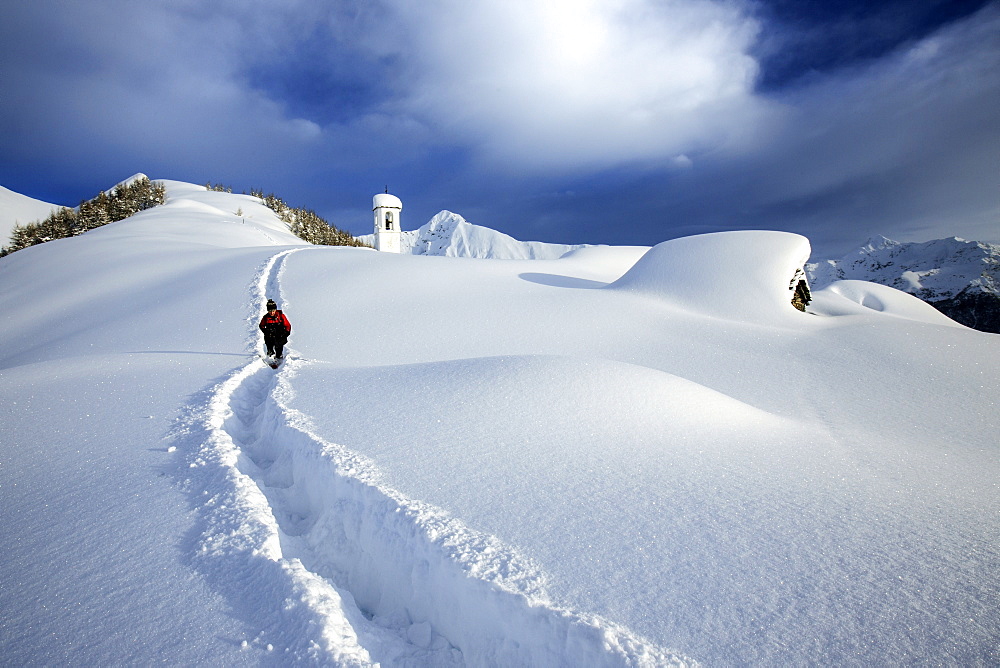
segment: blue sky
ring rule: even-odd
[[[415,229],[443,208],[523,240],[650,245],[678,236],[731,229],[777,229],[799,232],[812,239],[815,257],[838,257],[877,233],[908,242],[950,236],[1000,242],[1000,1],[830,0],[422,0],[259,0],[69,1],[35,0],[0,6],[0,185],[42,200],[72,205],[140,170],[153,178],[225,183],[237,190],[264,188],[357,234],[370,232],[370,197],[386,187],[404,201],[403,229]]]

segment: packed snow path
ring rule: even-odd
[[[181,431],[187,436],[200,432],[205,438],[190,458],[186,485],[202,512],[195,564],[234,599],[234,607],[278,610],[295,621],[268,635],[267,649],[291,660],[330,661],[343,665],[587,665],[591,666],[684,665],[691,662],[640,640],[627,630],[597,617],[579,615],[550,604],[537,567],[492,537],[477,533],[429,505],[412,501],[379,483],[379,473],[369,461],[310,433],[308,418],[288,408],[285,402],[294,393],[287,379],[311,362],[294,358],[293,351],[277,374],[255,358],[209,391],[203,406],[193,406]],[[275,254],[259,272],[251,287],[249,304],[262,304],[269,295],[288,302],[280,290],[280,275],[294,249]],[[247,318],[256,330],[257,309]],[[257,335],[250,336],[250,346],[259,347]]]

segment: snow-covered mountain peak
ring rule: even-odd
[[[874,252],[899,245],[899,243],[882,235],[876,235],[869,238],[865,244],[858,250],[858,254],[865,254]]]
[[[460,238],[468,239],[473,232],[472,227],[462,216],[447,210],[442,210],[416,231],[419,243],[423,244],[424,252],[419,254],[439,254],[431,251],[435,248],[446,248],[451,245],[452,238],[458,234]]]
[[[569,245],[538,242],[523,242],[501,232],[485,227],[471,224],[458,214],[443,209],[427,223],[416,231],[410,251],[414,254],[439,255],[491,259],[556,259],[570,251],[580,248],[584,245]],[[404,253],[407,244],[404,239]]]
[[[417,230],[401,232],[401,251],[405,254],[492,259],[518,260],[525,259],[557,259],[570,251],[586,247],[586,244],[569,245],[540,242],[520,241],[499,231],[470,223],[459,214],[443,209]],[[370,243],[374,243],[374,235],[361,235],[358,239]]]

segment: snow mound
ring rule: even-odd
[[[865,281],[853,280],[842,280],[813,293],[813,300],[809,311],[824,315],[865,315],[875,311],[888,315],[934,324],[965,328],[946,316],[932,306],[909,294],[891,287]]]
[[[629,247],[589,246],[581,249],[570,251],[550,265],[551,272],[524,272],[519,275],[523,280],[550,286],[594,289],[604,287],[618,279],[636,263],[649,249],[648,247]]]
[[[332,363],[290,361],[288,382],[276,395],[291,428],[287,437],[268,427],[270,450],[251,457],[268,463],[268,479],[285,481],[282,498],[308,520],[288,529],[308,545],[312,556],[296,554],[306,565],[324,564],[366,612],[390,626],[423,624],[428,638],[440,638],[460,647],[468,665],[632,665],[643,661],[660,666],[679,659],[616,624],[554,606],[542,571],[516,549],[449,516],[488,516],[490,530],[512,519],[497,500],[513,494],[536,511],[558,543],[568,545],[580,519],[574,497],[582,493],[596,501],[607,488],[608,477],[593,462],[640,461],[653,468],[665,457],[711,443],[726,449],[735,435],[781,427],[783,420],[708,388],[664,372],[626,363],[544,355],[526,355],[454,360],[418,364],[347,369]],[[566,499],[555,500],[546,491],[561,461],[563,476],[573,472]],[[383,403],[387,383],[398,398],[403,419],[385,419]],[[380,445],[368,454],[389,465],[385,470],[346,449],[363,441]],[[478,470],[477,479],[456,476],[443,486],[438,479],[441,470]],[[331,467],[315,466],[319,452],[332,459]],[[336,413],[328,410],[331,395],[341,396]],[[352,528],[351,540],[340,538],[345,526]],[[283,461],[288,473],[274,472]],[[499,414],[517,419],[491,420]],[[448,499],[447,509],[433,504]]]
[[[569,251],[559,258],[562,265],[576,265],[594,270],[600,270],[623,273],[635,265],[638,260],[649,251],[649,247],[641,246],[587,246]]]
[[[685,309],[735,319],[757,319],[797,313],[791,303],[793,279],[810,255],[810,244],[806,238],[796,234],[770,231],[736,231],[700,235],[666,241],[654,247],[641,258],[632,269],[610,287],[665,300]]]
[[[343,396],[339,412],[351,415],[351,421],[335,416],[314,418],[326,437],[346,444],[367,439],[383,444],[379,450],[430,454],[443,425],[464,434],[467,450],[449,457],[485,458],[488,442],[523,443],[568,457],[580,456],[586,447],[578,433],[589,430],[592,441],[604,443],[599,436],[622,438],[625,430],[646,436],[674,433],[681,445],[683,436],[744,433],[751,426],[779,428],[781,418],[708,387],[667,372],[618,361],[553,355],[513,355],[348,369],[327,363],[313,363],[296,373],[297,395],[293,404],[312,416],[324,416],[323,403],[335,385]],[[401,421],[381,419],[384,409],[379,394],[384,383],[395,388],[408,418]],[[486,434],[474,428],[485,416],[518,416],[505,423],[498,420]],[[482,471],[495,471],[499,468],[483,462]],[[466,491],[477,495],[476,486],[466,487]],[[613,426],[606,413],[617,415]]]
[[[353,600],[378,626],[368,625],[355,610],[352,626],[383,635],[383,641],[369,645],[377,660],[398,664],[387,639],[394,633],[427,651],[426,665],[529,665],[687,665],[687,660],[640,639],[620,625],[591,615],[583,615],[555,606],[545,591],[545,577],[535,564],[493,536],[475,530],[436,507],[393,489],[372,461],[318,434],[314,419],[290,405],[312,381],[322,383],[331,374],[361,381],[361,387],[375,387],[364,379],[390,376],[417,388],[439,372],[456,392],[426,398],[448,413],[469,389],[486,389],[481,381],[500,378],[509,366],[529,373],[548,367],[548,360],[496,359],[345,371],[332,365],[290,360],[288,375],[280,377],[275,387],[272,375],[257,364],[256,379],[231,393],[230,424],[224,427],[245,456],[237,460],[240,470],[257,482],[247,489],[254,497],[262,490],[278,524],[255,539],[260,551],[273,550],[272,558],[299,561],[311,572],[323,575],[344,600]],[[423,443],[415,450],[426,459],[435,443]],[[263,420],[247,407],[266,403]],[[216,533],[227,538],[235,533],[220,525]],[[365,402],[369,410],[378,404]]]

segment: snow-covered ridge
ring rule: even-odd
[[[0,245],[5,244],[10,237],[13,229],[17,224],[24,225],[46,219],[54,211],[63,206],[38,200],[12,191],[0,185]],[[137,173],[104,192],[110,195],[117,187],[130,185],[136,181],[148,178],[144,173]],[[67,208],[79,208],[75,205]]]
[[[401,251],[408,254],[489,259],[522,260],[557,259],[568,252],[586,247],[586,244],[574,245],[526,241],[520,241],[501,232],[485,227],[471,224],[458,214],[445,210],[435,215],[431,220],[418,229],[401,233]],[[374,235],[362,235],[357,238],[373,244]]]
[[[6,245],[16,224],[23,225],[45,219],[55,210],[61,207],[58,205],[45,202],[22,195],[0,186],[0,245]]]
[[[822,288],[837,280],[863,280],[890,286],[909,293],[930,302],[953,298],[965,290],[977,291],[1000,296],[1000,245],[960,239],[956,237],[919,243],[902,243],[881,236],[871,238],[862,247],[838,260],[825,260],[807,264],[806,270],[814,288]]]

